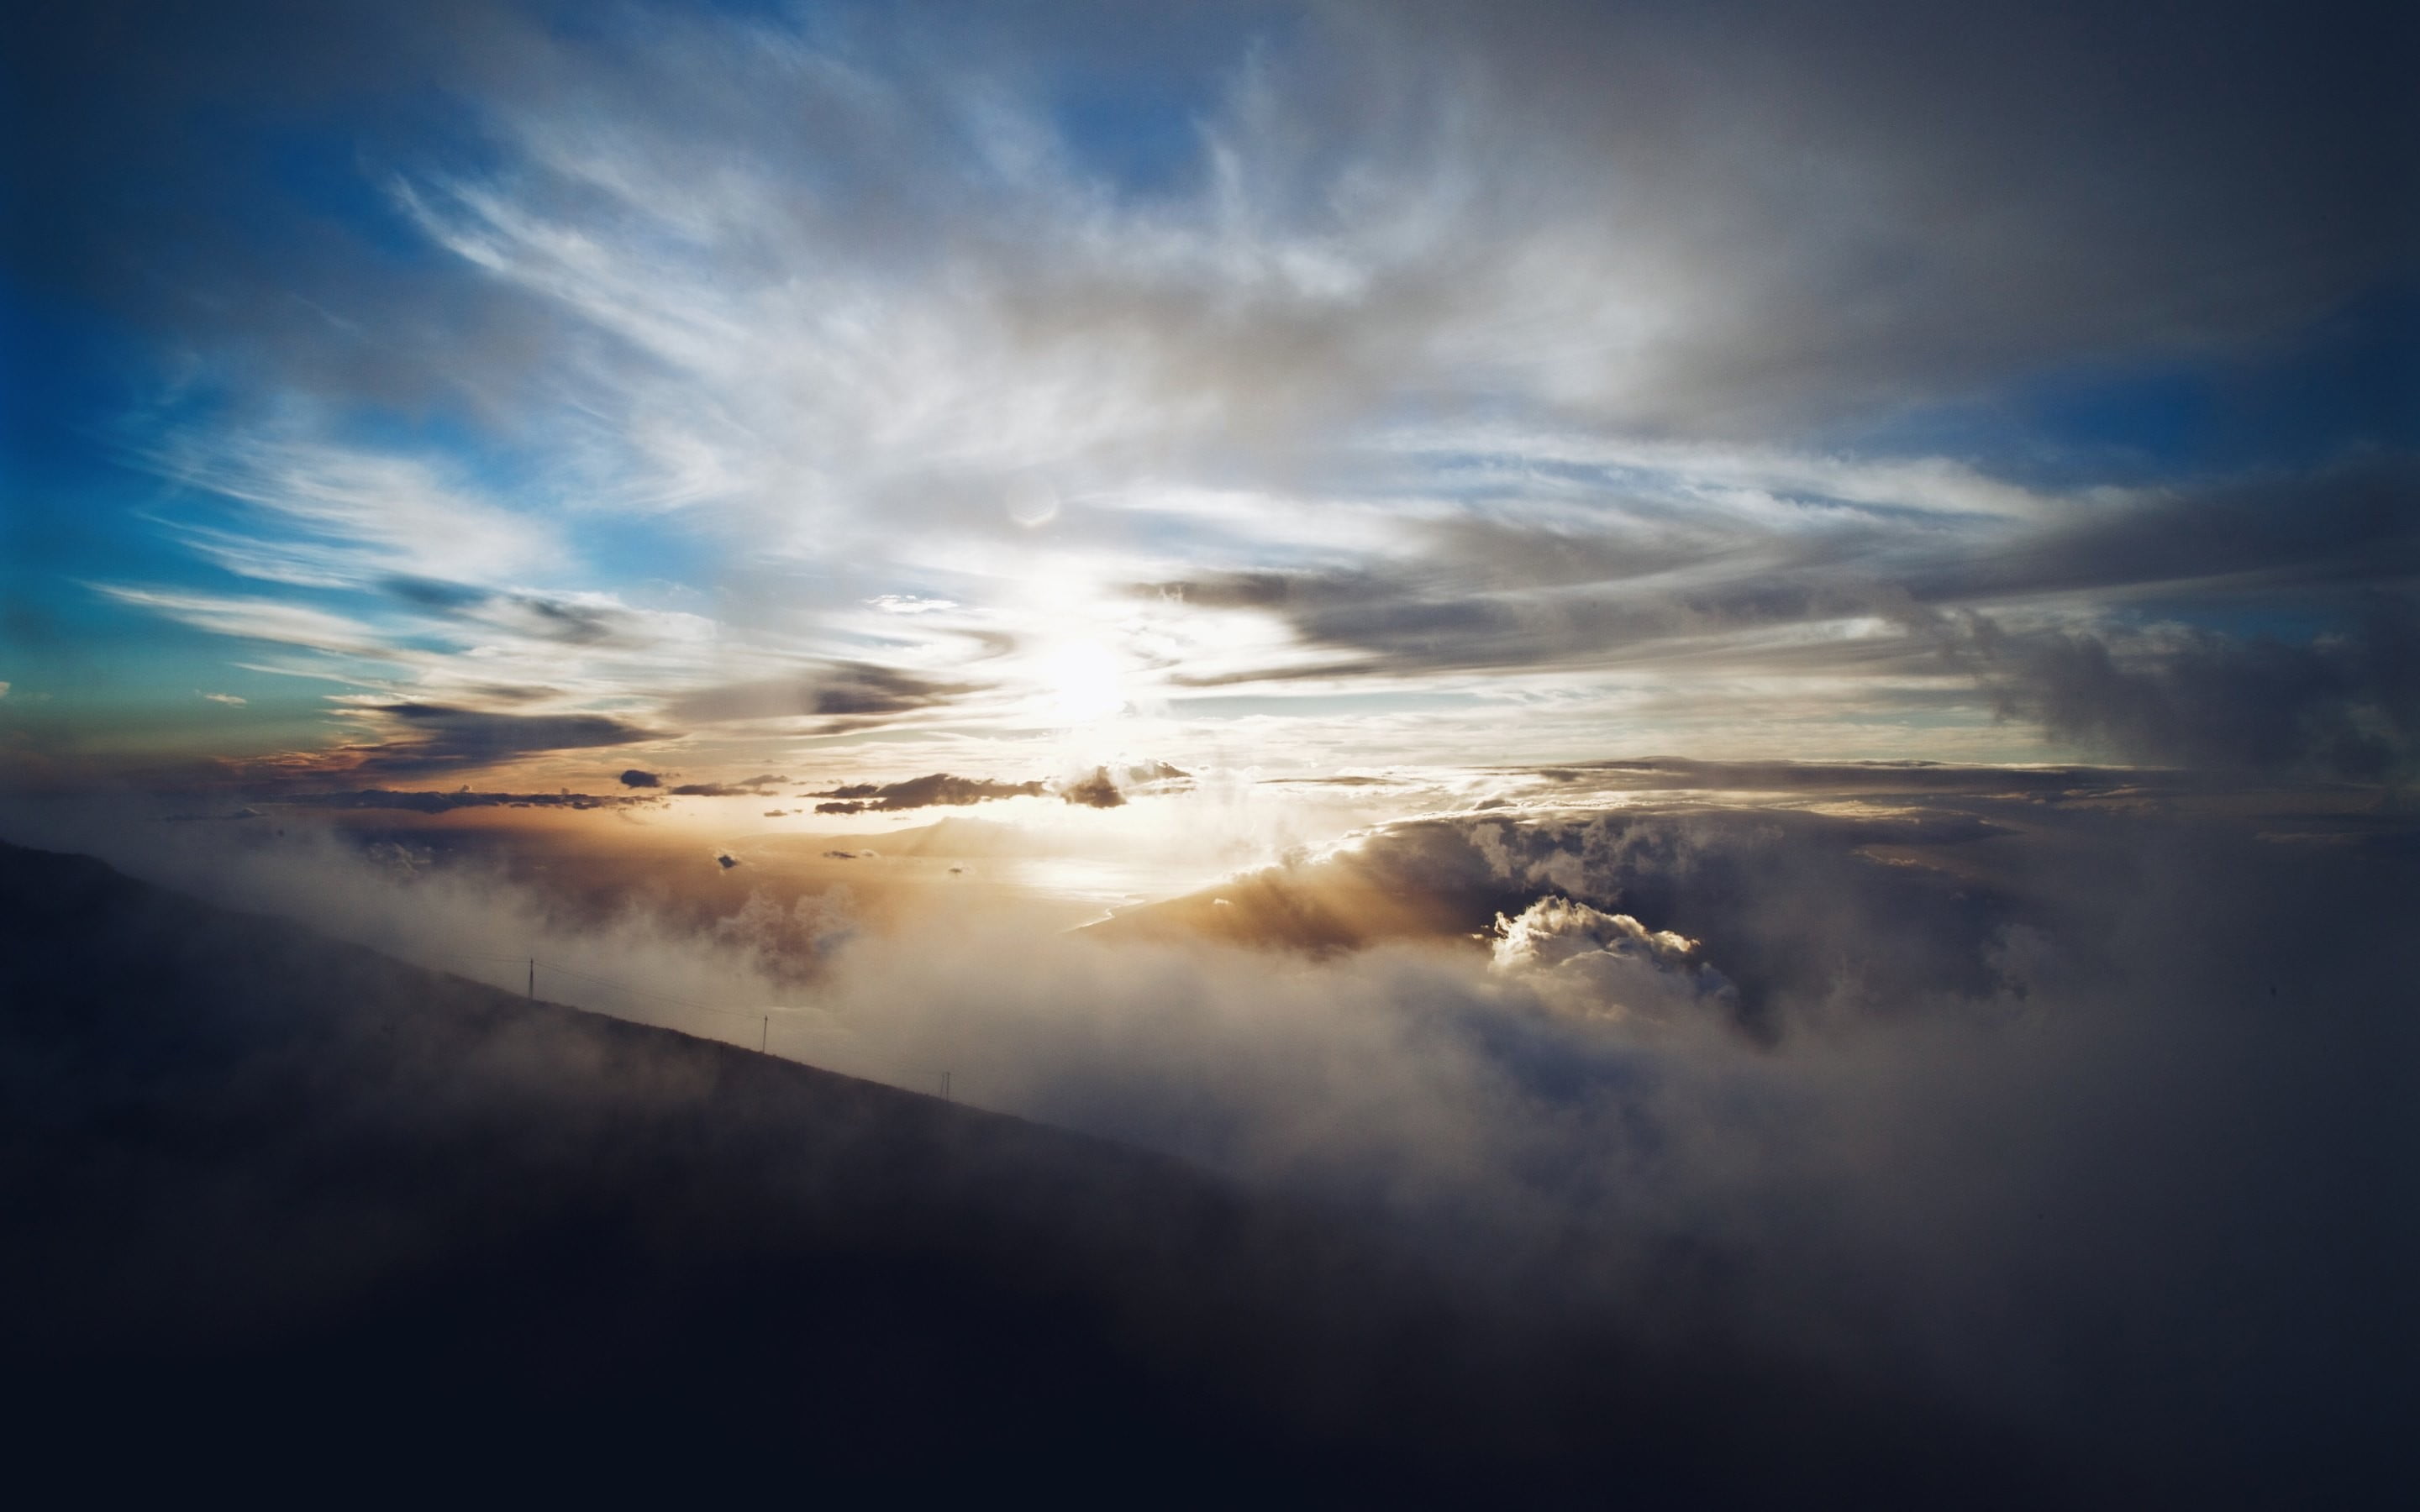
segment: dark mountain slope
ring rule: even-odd
[[[410,1485],[706,1489],[746,1482],[914,1503],[940,1490],[1046,1489],[1082,1504],[1783,1501],[2024,1500],[2042,1468],[1918,1406],[1870,1400],[1707,1347],[1651,1353],[1606,1322],[1511,1306],[1451,1284],[1411,1247],[1299,1207],[1243,1194],[1179,1163],[676,1034],[520,998],[137,884],[91,860],[0,846],[0,1195],[8,1215],[0,1330],[21,1474],[63,1473],[89,1489],[245,1487],[350,1499]]]

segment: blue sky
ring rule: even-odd
[[[411,12],[269,5],[195,19],[139,5],[17,23],[9,181],[0,753],[22,779],[605,782],[625,758],[693,771],[1028,772],[1124,759],[1302,770],[1646,754],[2131,761],[2379,778],[2408,771],[2413,748],[2414,134],[2389,12],[2203,7],[2180,19],[1867,5],[1818,24],[1787,9],[1522,7],[434,7]]]

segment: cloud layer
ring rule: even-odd
[[[949,1070],[960,1098],[1165,1150],[1384,1222],[1433,1257],[1542,1308],[1607,1306],[1854,1381],[1955,1404],[2054,1454],[2162,1485],[2261,1483],[2281,1467],[2370,1455],[2387,1433],[2397,1339],[2387,1321],[2419,1236],[2391,1199],[2410,1179],[2410,933],[2397,927],[2414,883],[2409,818],[2340,805],[2281,814],[2273,793],[1971,772],[1956,782],[1869,770],[1788,800],[1702,792],[1598,808],[1497,810],[1392,825],[1289,869],[1295,901],[1398,898],[1434,922],[1320,956],[1193,937],[1039,933],[970,892],[878,917],[828,887],[783,907],[740,866],[715,917],[651,905],[644,869],[601,917],[460,856],[407,861],[246,826],[93,826],[85,836],[158,875],[204,879],[228,902],[288,910],[420,960],[485,953],[575,964],[547,993],[709,1034],[767,1033],[776,1052],[916,1087]],[[1695,1277],[1684,1303],[1663,1289],[1680,1256]]]
[[[13,257],[38,285],[114,312],[182,365],[110,420],[116,459],[159,480],[147,528],[181,557],[122,552],[73,591],[227,641],[245,667],[497,717],[604,718],[666,733],[707,779],[865,745],[900,779],[940,765],[1094,763],[1138,748],[1218,748],[1276,764],[1599,754],[1606,744],[1721,754],[2014,756],[2028,749],[2395,776],[2412,760],[2403,705],[2341,640],[2411,612],[2414,441],[2395,341],[2413,259],[2412,115],[2380,14],[2219,6],[2189,25],[2010,6],[1932,12],[1878,0],[1815,23],[1784,8],[1228,7],[1103,31],[1094,8],[743,19],[641,6],[616,24],[574,32],[508,7],[313,18],[239,11],[223,36],[53,19],[29,32],[30,112]],[[2308,733],[2296,757],[2250,749],[2215,709],[2294,659],[2324,691],[2251,717]],[[204,144],[173,123],[287,99],[307,124],[286,160],[245,133]],[[2154,689],[2149,724],[2094,711],[2111,676]],[[2005,657],[1980,669],[1941,629],[1987,620]],[[1474,710],[1440,749],[1414,709]],[[105,161],[152,192],[87,193]]]

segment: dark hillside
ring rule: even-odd
[[[1909,1404],[1870,1401],[1708,1349],[1682,1360],[1625,1346],[1615,1330],[1474,1299],[1402,1244],[1298,1206],[1247,1195],[1173,1161],[662,1030],[535,1003],[137,884],[91,860],[0,846],[0,1195],[8,1216],[0,1330],[20,1461],[102,1489],[260,1487],[345,1501],[426,1479],[455,1488],[768,1484],[810,1494],[849,1485],[888,1501],[1021,1487],[1116,1503],[1603,1502],[1615,1492],[1687,1500],[2024,1499],[2035,1467]]]

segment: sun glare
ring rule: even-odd
[[[1120,657],[1097,641],[1082,640],[1065,643],[1045,656],[1039,669],[1054,721],[1063,727],[1094,724],[1118,716],[1126,709],[1125,670]]]

